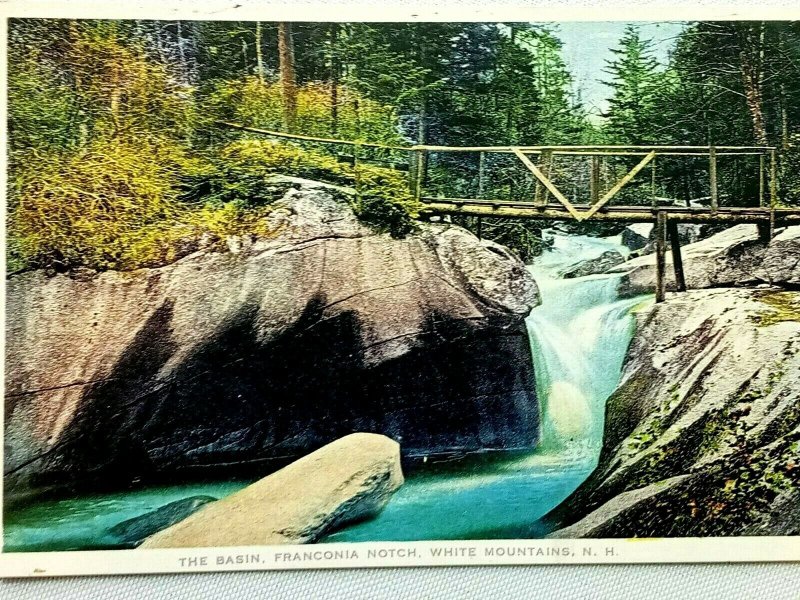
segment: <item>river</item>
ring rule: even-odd
[[[542,517],[575,490],[596,465],[602,441],[605,400],[617,385],[624,356],[634,330],[633,308],[649,298],[618,299],[618,277],[602,275],[570,279],[559,279],[558,271],[578,261],[593,258],[610,249],[626,251],[617,238],[600,238],[550,233],[554,245],[530,267],[542,294],[542,305],[534,309],[526,321],[530,335],[539,397],[542,403],[542,442],[535,451],[510,457],[499,455],[478,456],[448,463],[427,464],[409,474],[406,481],[377,518],[346,528],[325,538],[325,542],[524,538],[542,537],[551,530]],[[155,487],[117,493],[38,502],[6,513],[4,524],[4,551],[70,550],[114,547],[115,541],[104,532],[115,524],[184,497],[201,494],[224,498],[249,482],[214,482]]]

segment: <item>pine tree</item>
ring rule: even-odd
[[[642,40],[637,26],[627,26],[618,48],[612,50],[616,58],[608,62],[605,72],[613,78],[605,83],[614,91],[609,103],[608,120],[606,131],[615,142],[637,145],[652,143],[655,137],[654,130],[655,110],[662,82],[662,77],[658,70],[658,63],[652,53],[650,40]]]

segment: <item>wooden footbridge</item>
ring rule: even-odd
[[[685,292],[686,286],[678,230],[678,223],[755,223],[764,239],[771,239],[777,226],[800,224],[800,208],[781,207],[778,198],[777,153],[775,148],[759,146],[507,146],[461,147],[424,145],[400,146],[297,135],[248,127],[226,122],[217,122],[221,126],[294,141],[337,145],[352,150],[351,154],[339,154],[339,160],[353,164],[375,162],[408,172],[409,186],[412,194],[421,203],[420,218],[448,215],[476,216],[480,233],[481,218],[591,221],[649,222],[655,225],[657,279],[656,300],[664,301],[667,244],[671,245],[677,290]],[[657,196],[658,161],[662,157],[698,157],[707,162],[709,196],[705,205],[687,202],[682,207]],[[468,154],[477,155],[477,178],[474,197],[452,197],[426,194],[429,156],[433,154],[442,155]],[[758,160],[758,199],[755,207],[721,206],[717,161],[739,156],[748,156]],[[484,190],[488,159],[494,155],[511,157],[527,170],[534,183],[530,199],[487,198]],[[570,200],[551,177],[559,157],[581,158],[588,163],[588,198],[585,204]],[[646,205],[616,204],[612,202],[634,179],[649,176],[650,200]],[[601,182],[601,167],[606,160],[625,158],[635,164],[605,190]],[[405,154],[405,160],[398,163],[375,157],[374,151]]]

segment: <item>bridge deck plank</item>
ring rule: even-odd
[[[669,220],[699,223],[752,223],[769,222],[773,214],[776,223],[800,223],[800,208],[736,207],[719,207],[715,213],[708,207],[658,206],[605,206],[587,220],[607,220],[655,222],[657,211],[663,211]],[[422,216],[429,216],[439,214],[457,214],[506,218],[519,218],[553,220],[568,220],[574,218],[562,204],[554,203],[537,206],[531,201],[503,201],[460,198],[442,198],[422,197]],[[590,211],[591,205],[573,205],[575,211]]]

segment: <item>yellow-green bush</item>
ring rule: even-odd
[[[241,140],[214,150],[210,160],[201,159],[189,143],[201,123],[226,114],[246,123],[279,129],[282,116],[280,87],[251,78],[220,83],[197,111],[194,91],[177,82],[166,66],[153,61],[117,21],[70,21],[58,30],[59,53],[40,43],[37,36],[15,37],[10,51],[9,170],[7,264],[9,272],[29,267],[123,269],[166,264],[193,250],[202,236],[221,247],[227,236],[247,233],[271,235],[265,218],[274,194],[267,182],[269,175],[281,173],[358,187],[353,207],[362,218],[398,236],[412,229],[409,214],[415,211],[403,175],[389,169],[365,165],[356,168],[338,162],[335,156],[321,147],[311,149],[257,140]],[[399,144],[394,110],[340,87],[337,124],[339,136]],[[297,120],[308,135],[330,135],[332,123],[330,89],[320,84],[307,84],[298,89]]]
[[[101,139],[139,139],[153,133],[160,137],[167,135],[175,139],[187,139],[195,125],[196,115],[190,89],[176,81],[166,66],[148,58],[141,44],[122,33],[123,25],[115,21],[71,21],[63,25],[57,40],[35,36],[13,36],[9,44],[8,86],[9,90],[9,144],[12,160],[26,161],[31,148],[39,150],[78,148]]]
[[[186,205],[178,199],[180,179],[201,169],[202,162],[189,156],[185,142],[193,126],[194,107],[187,89],[175,82],[165,66],[149,60],[143,49],[122,34],[118,21],[71,21],[64,25],[59,41],[59,54],[32,39],[15,37],[9,49],[9,155],[7,268],[11,271],[31,266],[66,268],[83,265],[101,269],[137,266],[129,255],[133,247],[142,248],[141,232],[185,220]]]
[[[66,269],[78,266],[86,266],[97,269],[130,269],[168,263],[185,253],[206,231],[216,240],[247,231],[262,235],[269,234],[262,218],[264,210],[245,210],[231,203],[209,206],[183,202],[179,185],[182,177],[209,172],[208,164],[196,158],[190,158],[181,147],[173,143],[138,143],[107,142],[94,144],[76,153],[40,156],[38,160],[18,169],[12,182],[9,217],[9,270],[30,266]]]
[[[37,264],[56,263],[66,265],[88,264],[102,268],[112,267],[123,250],[120,241],[125,235],[157,221],[174,219],[177,211],[174,180],[184,158],[175,145],[152,146],[148,144],[134,145],[118,142],[93,144],[76,152],[41,155],[23,165],[18,165],[12,180],[10,221],[9,226],[20,259]]]
[[[154,223],[122,237],[119,241],[123,251],[117,260],[116,269],[129,270],[144,267],[156,267],[171,263],[199,248],[199,242],[206,236],[207,242],[202,248],[220,250],[225,248],[227,237],[250,234],[262,237],[269,237],[277,233],[268,224],[266,218],[272,207],[253,207],[245,209],[232,201],[216,207],[187,208],[179,212],[173,220]]]
[[[29,266],[67,269],[82,265],[97,269],[132,269],[166,264],[193,250],[204,233],[221,246],[227,236],[250,233],[261,236],[273,235],[265,221],[273,198],[267,181],[272,174],[287,174],[356,187],[359,193],[352,196],[353,209],[362,219],[398,237],[411,231],[416,206],[408,190],[404,173],[370,165],[354,167],[325,154],[304,151],[296,147],[257,140],[240,140],[222,148],[214,163],[189,156],[181,146],[169,141],[132,143],[113,140],[92,145],[78,152],[42,155],[27,165],[16,168],[11,184],[9,220],[9,271]],[[203,190],[187,202],[186,181]]]

